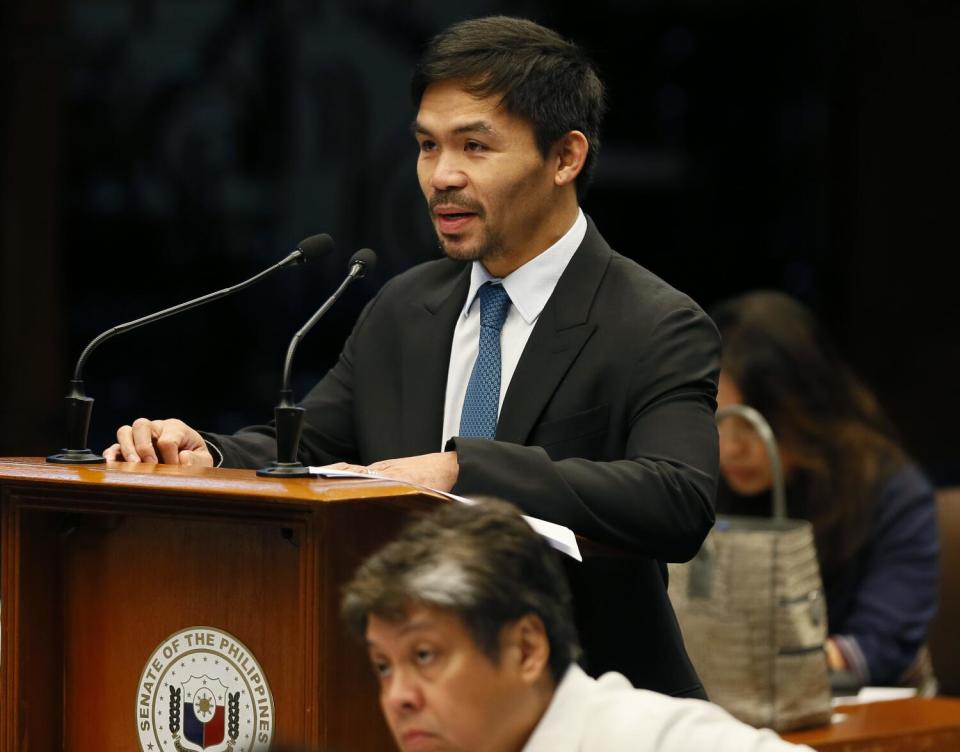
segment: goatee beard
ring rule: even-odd
[[[485,238],[477,245],[471,248],[451,248],[442,236],[438,233],[438,245],[441,251],[449,258],[460,261],[479,261],[499,258],[504,255],[504,248],[498,237]]]

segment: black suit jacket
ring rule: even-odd
[[[513,502],[529,514],[568,526],[580,535],[628,551],[632,556],[591,556],[582,564],[568,564],[587,669],[595,674],[617,669],[638,686],[679,695],[703,693],[687,657],[666,591],[665,562],[692,558],[711,526],[718,465],[714,412],[720,341],[713,324],[695,303],[637,264],[612,251],[591,222],[584,238],[536,323],[504,397],[495,440],[454,438],[460,469],[455,494],[499,496]],[[343,461],[362,463],[439,451],[448,363],[454,326],[469,287],[469,266],[446,258],[418,266],[389,281],[365,308],[334,367],[302,401],[307,413],[301,445],[301,460],[312,465]],[[246,428],[232,437],[209,436],[222,450],[226,466],[261,467],[276,457],[272,426]]]

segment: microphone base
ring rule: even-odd
[[[60,453],[54,454],[47,457],[47,462],[59,464],[102,464],[106,462],[104,457],[94,453],[89,449],[75,450],[77,449],[63,449]]]
[[[278,462],[274,461],[269,467],[261,468],[256,471],[257,476],[266,477],[284,477],[288,478],[305,477],[310,477],[311,474],[306,466],[299,462]]]

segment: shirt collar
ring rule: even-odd
[[[588,711],[587,703],[596,684],[577,664],[571,664],[558,685],[546,710],[523,748],[523,752],[540,752],[559,749],[570,748],[571,740],[579,741],[582,737]]]
[[[582,242],[587,230],[587,223],[582,209],[578,209],[577,218],[569,230],[553,245],[502,279],[492,276],[479,260],[472,263],[470,286],[461,316],[468,316],[479,289],[486,282],[501,282],[513,305],[528,325],[534,323],[542,311],[567,265]]]

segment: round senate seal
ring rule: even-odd
[[[168,637],[149,657],[140,679],[136,704],[136,719],[141,751],[146,752],[260,752],[269,749],[274,727],[274,704],[266,676],[253,655],[238,639],[228,633],[211,627],[197,626],[182,630]]]

